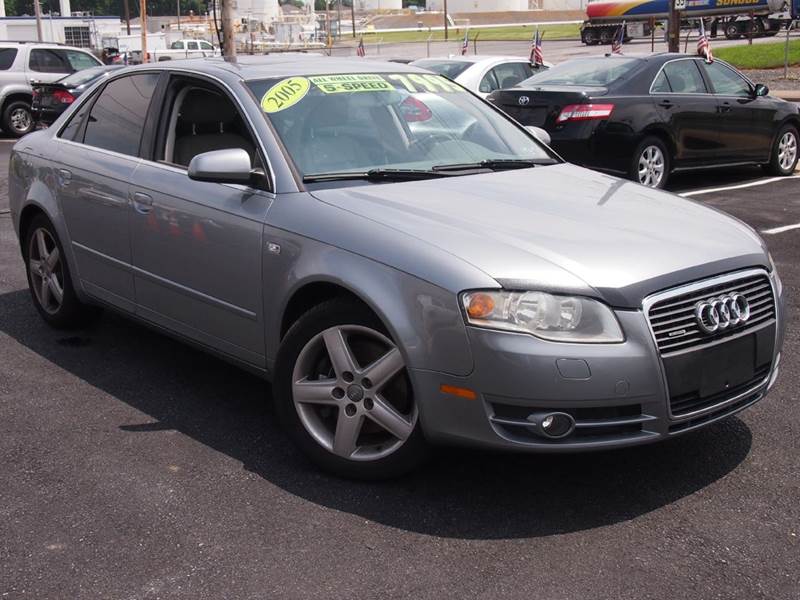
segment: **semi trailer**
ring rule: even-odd
[[[775,35],[795,19],[800,18],[800,0],[686,0],[681,15],[684,25],[689,26],[692,21],[700,18],[711,17],[711,36],[716,37],[719,27],[729,40],[751,35],[755,37]],[[610,44],[624,23],[626,41],[632,38],[650,36],[655,27],[666,25],[672,0],[587,0],[587,19],[581,26],[581,39],[585,45]]]

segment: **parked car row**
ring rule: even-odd
[[[524,110],[540,90],[556,96],[515,119],[449,79],[414,66],[314,56],[242,56],[235,65],[220,59],[169,61],[113,71],[73,101],[52,127],[29,134],[13,147],[9,170],[10,207],[35,308],[46,322],[57,328],[80,326],[104,306],[160,329],[271,380],[276,412],[291,439],[318,466],[340,475],[363,478],[393,477],[417,466],[433,443],[460,444],[515,451],[558,452],[629,447],[675,437],[740,411],[764,398],[779,374],[786,311],[783,287],[764,243],[752,229],[734,218],[670,194],[568,163],[519,123],[523,120],[549,128],[559,148],[566,129],[590,124],[589,144],[602,132],[630,145],[637,135],[660,135],[640,126],[642,109],[622,99],[637,92],[655,105],[667,98],[677,113],[708,98],[720,107],[716,80],[704,66],[678,56],[592,64],[592,80],[575,63],[564,63],[492,98],[502,105],[510,93]],[[795,113],[777,113],[745,138],[795,131]],[[665,67],[674,63],[696,70],[697,98]],[[697,107],[681,139],[688,150],[707,116]],[[732,111],[767,99],[752,90],[730,102]],[[671,137],[664,137],[661,157],[669,161]]]

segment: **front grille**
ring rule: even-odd
[[[765,365],[756,371],[754,377],[750,380],[730,388],[704,397],[697,391],[670,398],[670,406],[673,416],[680,416],[689,414],[727,401],[752,389],[765,381],[770,371],[770,365]]]
[[[753,330],[775,319],[775,305],[772,287],[766,274],[752,274],[742,278],[696,289],[686,293],[672,296],[656,302],[650,307],[647,316],[653,331],[658,348],[662,355],[692,349],[720,339]],[[746,323],[728,328],[712,334],[706,334],[700,330],[695,317],[695,308],[698,303],[721,295],[739,293],[746,297],[750,305],[750,317]]]

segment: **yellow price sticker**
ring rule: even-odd
[[[283,80],[272,86],[264,95],[261,100],[261,106],[263,111],[267,113],[275,113],[287,109],[303,99],[310,89],[310,84],[309,80],[303,77],[292,77]]]

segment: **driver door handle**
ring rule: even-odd
[[[153,198],[147,194],[140,192],[135,192],[133,195],[133,205],[135,210],[141,214],[148,214],[152,210],[153,202]]]
[[[720,108],[720,112],[724,113],[729,112],[732,110],[731,103],[726,101],[721,103]]]
[[[659,106],[663,107],[668,109],[673,107],[673,103],[670,99],[664,99],[659,102]]]

